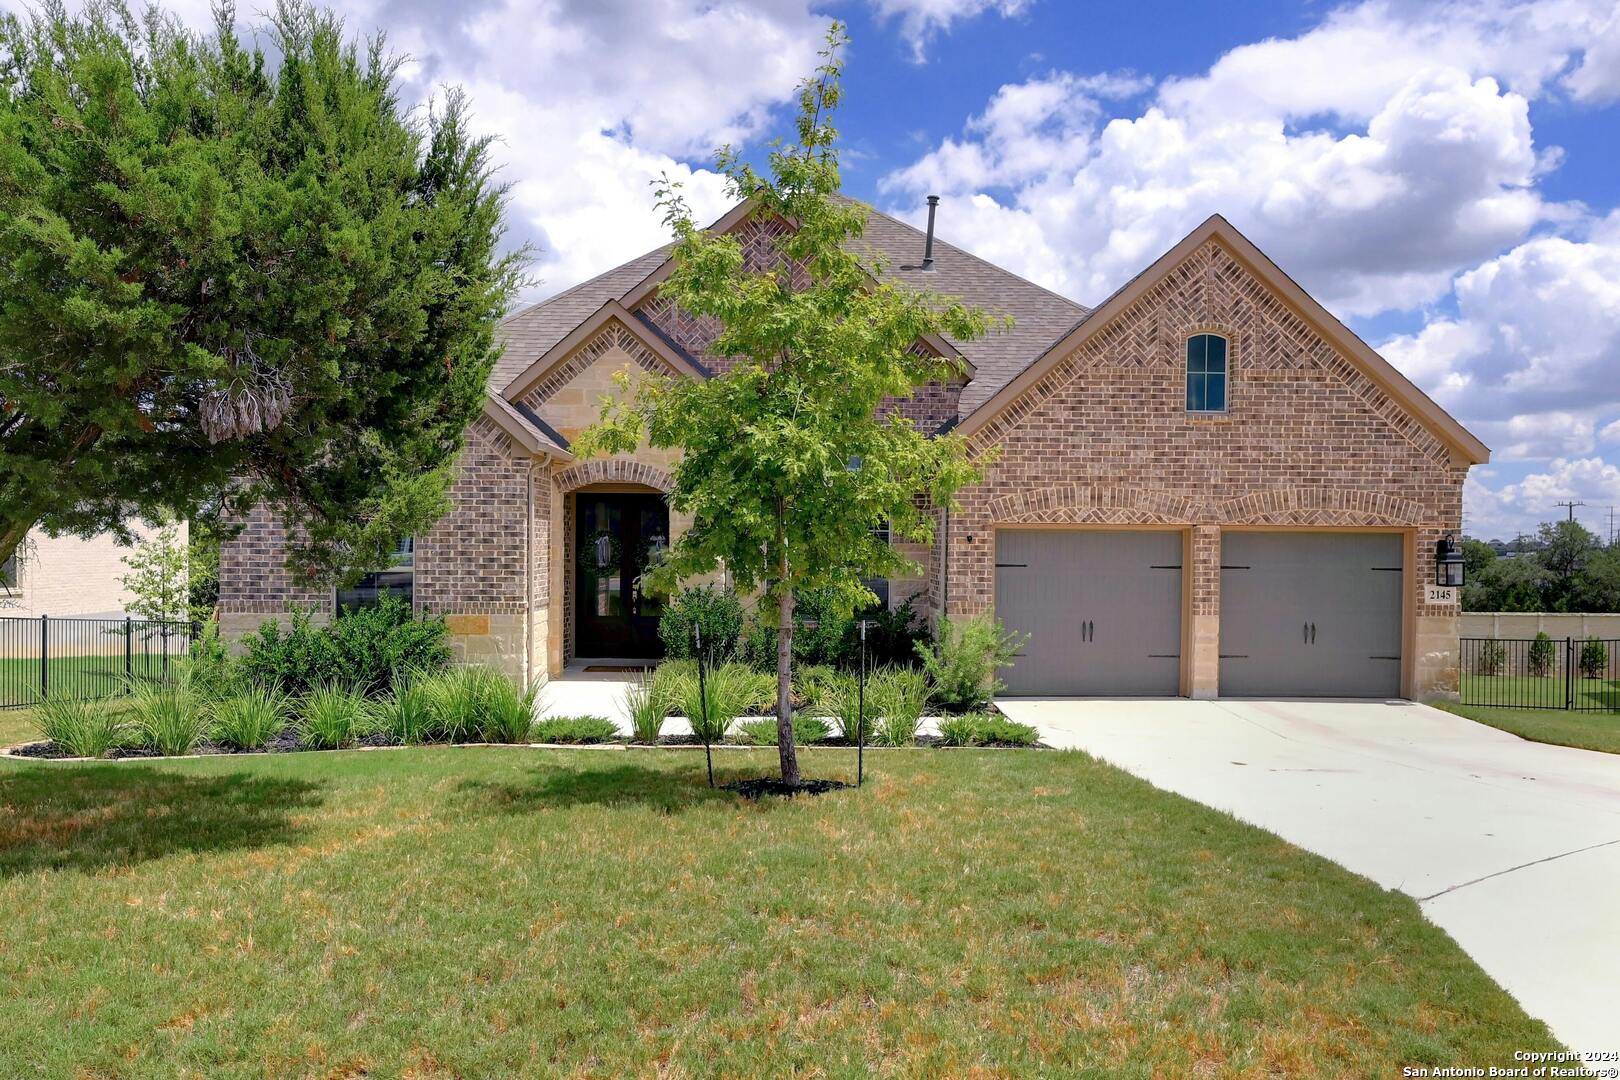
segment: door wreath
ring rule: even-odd
[[[618,571],[622,562],[622,544],[618,537],[605,528],[587,536],[582,540],[577,556],[580,564],[586,571],[597,577],[611,576]]]

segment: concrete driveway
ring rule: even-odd
[[[1156,785],[1233,814],[1384,885],[1407,893],[1533,1015],[1543,1019],[1566,1045],[1579,1052],[1620,1051],[1620,756],[1533,743],[1427,706],[1401,702],[1271,701],[1127,701],[1007,699],[997,703],[1011,718],[1037,726],[1048,743],[1087,751]]]

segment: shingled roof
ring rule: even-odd
[[[976,375],[962,392],[958,415],[965,416],[1012,379],[1082,319],[1090,310],[935,237],[933,270],[909,269],[922,261],[925,236],[921,230],[872,209],[863,237],[856,243],[863,254],[884,263],[885,278],[954,297],[999,315],[1012,315],[1014,327],[973,342],[950,341],[973,366]],[[492,393],[502,391],[527,367],[608,301],[619,299],[662,265],[671,251],[667,244],[515,314],[502,323],[496,335],[507,347],[489,379]]]

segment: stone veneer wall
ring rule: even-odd
[[[1413,694],[1445,693],[1456,688],[1456,605],[1425,605],[1424,585],[1433,580],[1433,544],[1446,531],[1460,526],[1462,485],[1466,469],[1437,437],[1384,393],[1216,242],[1205,245],[1073,352],[969,439],[976,451],[999,446],[1000,456],[981,483],[961,494],[962,509],[950,516],[946,607],[952,614],[985,612],[993,608],[995,528],[1004,524],[1161,525],[1190,528],[1193,590],[1189,684],[1195,697],[1218,694],[1219,554],[1222,527],[1396,528],[1412,535]],[[1229,338],[1229,409],[1224,415],[1189,415],[1184,408],[1184,340],[1202,330]]]

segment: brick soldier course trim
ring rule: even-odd
[[[589,459],[556,472],[553,479],[560,490],[567,492],[589,485],[602,484],[638,484],[667,493],[673,489],[673,479],[666,470],[645,462],[619,457],[604,459]]]

